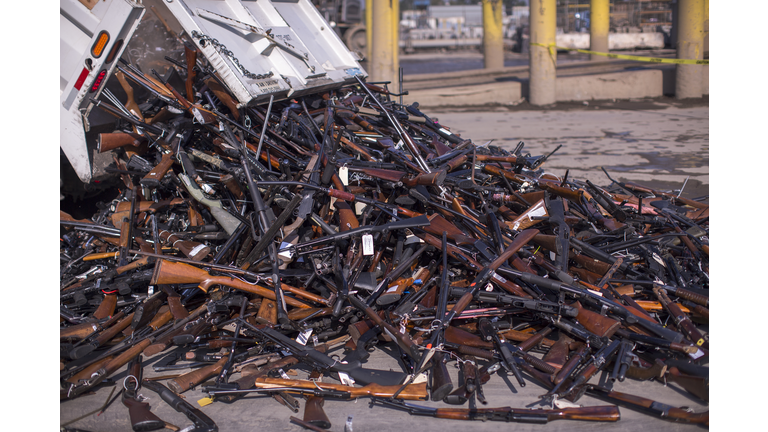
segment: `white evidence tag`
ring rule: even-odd
[[[362,236],[363,255],[365,256],[369,256],[374,255],[373,235],[369,234],[366,234]]]

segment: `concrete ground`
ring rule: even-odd
[[[709,194],[709,108],[706,100],[682,105],[663,98],[650,100],[562,104],[544,109],[523,106],[463,110],[459,109],[431,110],[426,113],[466,138],[480,145],[492,139],[494,144],[512,148],[521,140],[525,142],[524,149],[534,155],[550,152],[558,145],[564,145],[545,165],[545,170],[562,177],[568,168],[570,178],[589,179],[599,185],[609,184],[599,167],[604,167],[617,181],[629,180],[667,190],[680,189],[686,177],[690,177],[683,193],[686,197],[697,197]],[[608,431],[612,432],[649,431],[689,431],[704,430],[701,426],[673,423],[621,407],[621,420],[615,423],[605,423],[559,420],[546,425],[522,424],[507,425],[495,422],[473,422],[417,417],[382,406],[369,407],[367,398],[354,401],[325,400],[325,410],[332,424],[331,431],[344,431],[347,418],[351,415],[354,432],[369,431],[439,430],[446,431],[494,431],[513,428],[517,431]],[[301,410],[296,414],[269,397],[258,396],[242,399],[230,405],[217,401],[200,409],[217,423],[220,431],[241,432],[256,430],[271,431],[300,431],[305,429],[289,421],[290,416],[303,417],[304,400],[300,398]],[[488,404],[484,406],[473,401],[471,407],[540,408],[538,396],[547,391],[529,378],[525,387],[519,387],[513,376],[500,371],[483,387]],[[676,407],[688,407],[698,413],[710,408],[675,385],[651,381],[627,381],[614,383],[614,390],[641,396]],[[112,390],[119,391],[126,370],[122,370],[112,377],[117,384],[100,386],[97,391],[60,404],[60,423],[64,424],[102,406]],[[89,431],[131,431],[127,409],[118,400],[100,415],[92,414],[67,426]],[[148,397],[152,412],[167,422],[183,428],[192,424],[185,416],[175,411],[150,390],[140,392]],[[396,354],[389,345],[377,348],[365,366],[369,368],[400,370]],[[169,351],[144,360],[146,377],[169,373],[155,373],[150,366]],[[198,388],[184,393],[185,399],[194,405],[206,395]],[[577,403],[586,406],[605,405],[602,401],[584,395]],[[428,401],[412,401],[422,405],[449,408],[454,406]],[[456,383],[458,371],[454,361],[447,363]],[[590,382],[605,384],[607,376],[598,375]],[[307,371],[299,370],[296,378],[306,378]],[[324,377],[325,381],[336,382],[331,377]]]

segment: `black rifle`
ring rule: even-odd
[[[347,374],[357,382],[364,384],[376,383],[382,385],[397,385],[404,381],[406,373],[380,370],[365,369],[361,367],[361,362],[357,361],[349,362],[345,364],[333,359],[321,352],[305,346],[270,328],[260,329],[245,321],[241,321],[243,325],[263,336],[267,339],[282,347],[301,360],[314,366],[318,369],[326,370],[330,369],[336,372],[343,372]]]
[[[548,313],[574,318],[578,315],[578,309],[572,306],[542,300],[528,299],[504,293],[493,291],[479,291],[475,294],[474,299],[480,302],[485,303],[509,305],[516,308]],[[458,287],[451,288],[451,296],[458,297],[462,296],[468,290]]]
[[[330,236],[326,236],[282,249],[280,251],[292,250],[298,254],[303,254],[309,252],[313,247],[353,237],[357,235],[368,234],[385,233],[392,230],[420,227],[429,225],[431,223],[425,214],[418,217],[405,219],[381,225],[367,225],[341,232]]]

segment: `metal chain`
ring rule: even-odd
[[[206,35],[200,33],[195,30],[191,32],[192,37],[198,38],[201,46],[205,46],[206,43],[210,43],[219,53],[229,57],[234,64],[241,72],[243,76],[253,79],[264,79],[272,77],[275,74],[271,71],[267,74],[253,74],[244,67],[235,56],[233,52],[229,50],[222,44],[218,40]]]

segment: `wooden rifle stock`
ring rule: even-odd
[[[168,387],[175,392],[180,394],[194,387],[209,378],[220,374],[225,364],[226,364],[230,356],[222,356],[216,363],[202,367],[194,371],[187,373],[167,382]]]
[[[589,331],[599,337],[611,337],[621,325],[620,321],[610,318],[584,308],[582,306],[580,302],[577,301],[570,305],[576,307],[579,311],[576,320]]]
[[[223,285],[251,293],[256,294],[275,301],[275,295],[274,291],[260,286],[247,283],[239,279],[225,276],[212,276],[204,270],[185,263],[176,262],[172,262],[165,260],[159,260],[151,281],[152,284],[174,284],[197,283],[202,290],[207,293],[210,287],[217,284]],[[312,306],[290,297],[285,297],[286,303],[291,306],[303,308],[309,308]],[[292,288],[284,285],[285,290],[293,293],[297,295],[305,295],[305,291]]]
[[[441,170],[428,173],[420,174],[414,177],[405,177],[401,180],[405,186],[410,187],[414,187],[418,185],[431,186],[437,186],[442,185],[444,181],[447,174],[447,170]]]
[[[161,157],[161,161],[144,177],[140,181],[140,185],[148,187],[157,187],[160,185],[160,181],[170,169],[174,163],[174,159],[170,153],[163,153]]]
[[[115,310],[117,302],[117,294],[105,294],[103,299],[96,311],[93,313],[93,317],[97,319],[103,319],[112,316]]]
[[[431,360],[432,366],[430,377],[431,382],[430,387],[431,401],[442,401],[453,389],[453,384],[446,365],[447,358],[447,354],[440,352],[434,354]]]
[[[142,146],[147,143],[147,138],[135,133],[114,132],[112,133],[99,133],[97,140],[97,152],[102,153],[118,148],[132,146],[131,150],[138,152],[140,151]]]
[[[209,255],[211,248],[199,242],[180,239],[181,238],[165,230],[161,230],[159,233],[159,237],[167,244],[179,250],[190,259],[194,261],[201,261]]]

